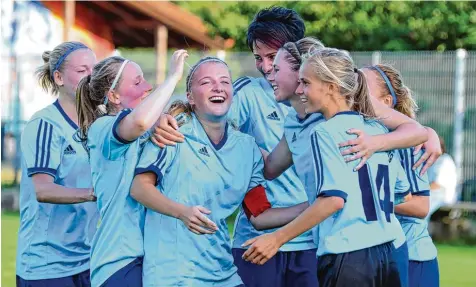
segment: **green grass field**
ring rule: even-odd
[[[451,246],[447,245],[438,245],[438,257],[440,269],[441,287],[471,287],[476,286],[476,247]],[[1,286],[6,287],[15,287],[15,257],[17,236],[19,220],[19,215],[16,213],[3,213],[1,220],[1,273]]]

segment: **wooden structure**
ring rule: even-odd
[[[43,5],[64,21],[63,40],[79,40],[71,34],[73,27],[78,27],[91,38],[90,43],[86,43],[95,50],[96,54],[101,58],[105,52],[110,53],[117,47],[133,48],[138,47],[155,47],[157,62],[156,66],[157,84],[165,79],[165,71],[167,59],[167,49],[172,48],[194,48],[201,49],[222,50],[226,49],[226,41],[220,38],[212,38],[208,36],[206,28],[200,18],[170,2],[130,1],[80,1],[68,0],[66,1],[42,1]]]

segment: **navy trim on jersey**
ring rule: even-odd
[[[29,177],[34,176],[32,175],[40,173],[44,174],[47,174],[53,176],[55,179],[56,177],[57,171],[56,169],[48,168],[41,168],[35,167],[37,168],[29,168],[27,169],[27,173]]]
[[[213,146],[217,151],[221,149],[223,147],[227,140],[228,128],[228,123],[226,123],[224,135],[223,137],[218,144],[214,145],[216,144],[208,137],[208,133],[207,136],[209,139],[209,140]]]
[[[417,196],[430,196],[430,190],[420,190],[422,191],[418,191],[414,193],[413,194]]]
[[[132,110],[130,109],[124,109],[126,110],[122,110],[114,123],[112,129],[113,135],[115,138],[115,139],[124,144],[129,144],[133,142],[135,141],[128,141],[124,139],[121,138],[117,132],[117,128],[122,119],[132,112]]]
[[[234,90],[234,95],[236,95],[238,91],[242,89],[242,88],[252,82],[251,81],[250,79],[246,79],[245,81],[240,82]]]
[[[326,191],[321,191],[319,195],[316,197],[331,197],[333,196],[342,198],[346,203],[347,199],[348,194],[345,192],[340,190],[324,190]]]
[[[154,173],[157,177],[156,182],[156,186],[158,185],[163,176],[161,172],[158,167],[154,165],[151,165],[146,168],[136,168],[134,172],[134,176],[145,173],[150,172]]]
[[[73,129],[76,130],[79,128],[76,123],[73,122],[64,111],[60,104],[58,100],[57,99],[54,103],[54,106],[57,108],[64,118]]]
[[[414,192],[418,192],[419,190],[418,183],[415,172],[413,169],[410,168],[413,167],[415,163],[415,160],[414,155],[412,151],[410,151],[411,155],[410,154],[411,160],[411,167],[409,165],[410,172],[411,171],[415,186],[415,188]]]
[[[394,198],[394,205],[398,205],[404,203],[405,203],[405,197],[410,194],[410,190],[405,191],[407,192],[401,193],[395,193]]]
[[[245,77],[241,77],[236,80],[232,85],[234,87],[238,86],[242,81],[243,83],[243,81],[248,79],[249,81],[249,77],[243,76]]]
[[[314,133],[311,138],[311,142],[314,160],[316,169],[315,171],[316,185],[316,189],[317,193],[319,193],[322,187],[323,183],[323,171],[322,158],[319,147],[316,133]]]
[[[355,111],[341,111],[343,112],[339,112],[335,114],[332,118],[337,116],[340,115],[359,115],[359,113]]]
[[[42,120],[40,120],[40,124],[38,127],[36,142],[36,148],[35,163],[34,168],[47,168],[49,164],[50,156],[51,142],[52,140],[53,126],[52,124]],[[40,148],[40,140],[42,142],[41,151]]]
[[[310,112],[308,115],[307,113],[303,119],[299,118],[298,114],[296,114],[296,118],[299,124],[300,122],[301,124],[309,118],[312,114]]]

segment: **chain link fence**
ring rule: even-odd
[[[406,52],[350,52],[358,67],[379,63],[393,64],[402,74],[406,84],[413,92],[420,109],[417,116],[419,122],[436,130],[446,143],[447,152],[455,159],[459,173],[459,201],[476,203],[476,52],[417,52],[410,51]],[[2,56],[2,74],[7,76],[2,78],[2,165],[18,168],[19,154],[17,140],[25,122],[37,110],[54,101],[54,98],[41,91],[34,77],[34,70],[42,63],[40,55],[30,55],[16,59],[16,70],[14,60],[7,56]],[[242,76],[261,76],[255,68],[253,55],[248,52],[225,52],[224,58],[231,68],[234,80]],[[124,50],[120,52],[123,56],[135,61],[142,67],[146,80],[155,83],[155,59],[154,52],[150,50]],[[206,55],[217,55],[212,52],[195,51],[189,54],[186,71],[200,58]],[[185,81],[181,81],[172,100],[185,98]]]

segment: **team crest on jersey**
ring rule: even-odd
[[[280,119],[276,111],[274,111],[268,115],[267,118],[268,119],[272,120],[276,120],[279,121]]]
[[[199,153],[208,157],[210,157],[210,156],[206,147],[205,145],[204,147],[203,147],[197,151],[199,152]]]
[[[68,145],[64,151],[64,154],[67,155],[71,155],[76,154],[76,152],[71,145]]]
[[[393,151],[389,151],[387,152],[388,158],[389,163],[391,163],[392,160],[394,155]]]
[[[292,138],[292,142],[295,142],[297,139],[295,131]]]

